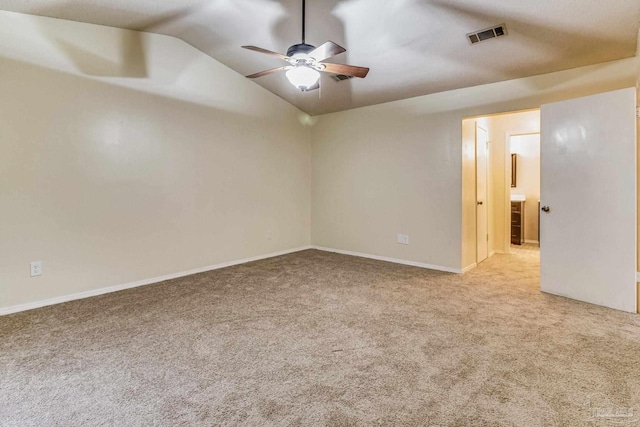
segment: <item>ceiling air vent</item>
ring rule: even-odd
[[[507,32],[505,24],[500,24],[500,25],[471,33],[467,33],[467,37],[471,44],[479,43],[479,42],[494,38],[503,36],[507,34]]]
[[[351,79],[354,76],[348,76],[340,74],[336,74],[338,75],[331,75],[331,78],[338,82]]]

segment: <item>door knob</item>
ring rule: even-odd
[[[548,213],[550,212],[550,207],[548,206],[543,206],[541,209],[543,212]]]
[[[477,205],[483,205],[483,201],[477,201]]]

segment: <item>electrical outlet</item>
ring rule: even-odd
[[[30,275],[31,277],[38,276],[42,275],[42,262],[40,261],[35,261],[30,263]]]
[[[271,240],[273,236],[273,234],[271,230],[267,230],[265,234],[265,238],[268,240]]]
[[[408,245],[409,243],[409,236],[407,235],[401,234],[397,234],[397,243],[399,244]]]

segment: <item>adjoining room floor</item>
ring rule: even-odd
[[[0,418],[3,426],[176,425],[335,426],[352,425],[427,426],[604,426],[622,419],[629,425],[640,425],[640,317],[539,292],[537,258],[521,254],[495,255],[464,276],[311,250],[130,290],[0,318]]]
[[[536,243],[524,243],[520,245],[516,245],[512,244],[510,246],[510,253],[534,253],[538,256],[539,256],[540,248],[538,244]]]

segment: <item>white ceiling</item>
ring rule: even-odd
[[[254,81],[306,112],[315,115],[464,87],[540,74],[628,57],[635,56],[640,18],[640,0],[307,0],[306,42],[317,46],[330,39],[348,50],[328,61],[368,67],[372,70],[366,78],[338,82],[323,76],[321,91],[300,93],[288,83],[283,73],[272,74]],[[0,0],[0,9],[12,11],[165,34],[178,37],[244,75],[287,64],[278,59],[239,48],[243,45],[254,45],[282,53],[291,45],[301,42],[301,0]],[[466,33],[503,23],[507,25],[507,36],[472,45],[465,38]]]

